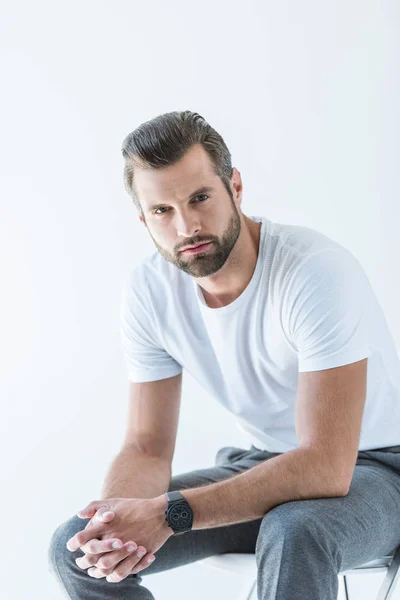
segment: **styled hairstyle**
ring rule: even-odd
[[[144,218],[142,207],[134,189],[134,171],[135,167],[147,169],[160,169],[178,162],[193,145],[200,143],[210,157],[214,173],[219,176],[232,199],[232,192],[230,188],[230,181],[232,172],[231,155],[222,137],[197,112],[185,111],[175,111],[163,114],[143,123],[132,132],[124,139],[121,150],[125,160],[124,173],[124,181],[125,189],[132,198],[135,205]]]

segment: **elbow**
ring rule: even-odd
[[[308,472],[310,476],[309,484],[312,489],[309,493],[318,494],[318,497],[345,497],[349,492],[354,468],[350,471],[348,467],[343,468],[343,465],[337,465],[333,459],[324,455],[322,460],[322,452],[308,447],[305,451],[307,458],[308,468]]]
[[[321,488],[319,491],[323,497],[342,497],[347,496],[350,486],[348,485],[344,485],[337,483],[337,485],[333,485],[331,484],[327,485],[322,489],[326,490],[321,493]]]
[[[341,469],[341,470],[337,475],[336,480],[338,483],[337,487],[338,495],[343,496],[347,496],[349,492],[351,484],[354,471],[354,466],[350,468],[348,464],[345,470]]]
[[[331,474],[331,482],[335,482],[335,485],[331,486],[331,490],[332,496],[337,497],[344,497],[349,493],[351,482],[348,478],[344,478],[337,474]]]
[[[345,484],[341,486],[340,491],[340,496],[347,496],[349,492],[351,483],[347,482]]]
[[[314,473],[319,473],[318,481],[319,480],[320,491],[325,491],[327,497],[343,497],[348,495],[351,484],[351,478],[348,471],[344,474],[342,469],[338,468],[338,469],[333,468],[331,464],[327,465],[325,460],[324,464],[319,463],[319,468],[315,469]]]
[[[333,485],[331,481],[331,483],[317,486],[317,488],[312,491],[320,495],[317,497],[343,497],[347,495],[349,491],[349,486],[339,484]]]
[[[342,486],[338,488],[335,488],[337,489],[331,491],[331,496],[334,497],[343,497],[348,495],[349,489],[350,486]]]

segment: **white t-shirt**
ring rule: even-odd
[[[254,221],[261,222],[260,243],[256,266],[249,284],[238,298],[226,306],[213,309],[207,306],[201,289],[192,277],[169,262],[157,251],[131,270],[124,283],[121,306],[121,334],[123,353],[129,380],[136,382],[154,381],[173,376],[185,369],[222,405],[235,416],[238,426],[248,434],[249,443],[272,452],[285,452],[299,447],[295,426],[295,405],[299,372],[321,370],[349,364],[368,357],[367,396],[362,422],[359,450],[375,449],[400,444],[400,359],[381,307],[362,267],[356,258],[341,245],[311,228],[277,223],[263,217],[251,216]]]

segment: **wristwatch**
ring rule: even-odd
[[[179,491],[165,492],[168,500],[167,508],[165,512],[167,522],[174,532],[175,535],[180,535],[192,529],[193,521],[193,511],[189,504]]]

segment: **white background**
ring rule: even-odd
[[[5,600],[57,600],[64,596],[47,569],[47,545],[56,526],[99,495],[107,468],[121,445],[127,411],[128,385],[119,342],[119,308],[121,285],[129,269],[156,250],[123,186],[121,144],[126,135],[144,121],[171,110],[192,110],[200,113],[224,137],[244,183],[243,213],[266,216],[275,221],[313,227],[348,247],[364,266],[383,308],[396,343],[400,349],[399,282],[399,4],[396,0],[262,1],[88,1],[2,0],[0,19],[1,69],[0,120],[1,217],[0,222],[1,289],[0,301],[1,439],[1,597]],[[245,443],[230,416],[185,372],[180,424],[172,472],[176,473],[211,465],[219,447]],[[234,598],[239,578],[198,564],[149,577],[144,583],[158,599]],[[353,598],[373,599],[382,575],[351,576]]]

